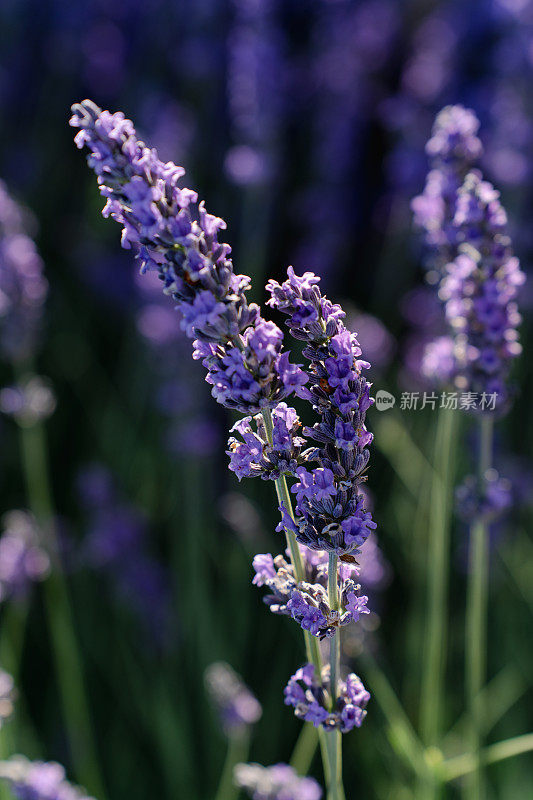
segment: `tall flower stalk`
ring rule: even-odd
[[[234,425],[229,444],[230,467],[239,478],[255,476],[274,481],[282,519],[277,529],[285,534],[290,563],[281,555],[260,554],[254,558],[255,584],[268,586],[272,594],[265,598],[272,612],[292,617],[304,629],[307,663],[291,677],[284,692],[285,704],[294,706],[295,715],[319,728],[329,799],[343,800],[340,735],[362,725],[369,696],[357,675],[349,674],[344,681],[340,675],[340,628],[369,612],[356,580],[358,570],[355,555],[376,526],[364,505],[364,496],[359,490],[368,461],[372,436],[365,428],[365,414],[371,403],[358,341],[343,325],[344,311],[321,294],[314,274],[295,275],[291,267],[285,283],[269,282],[270,305],[287,315],[290,332],[305,343],[306,371],[290,363],[280,328],[260,315],[260,309],[245,298],[251,279],[234,273],[229,246],[217,240],[226,223],[207,213],[194,191],[178,186],[184,170],[172,163],[165,163],[136,136],[132,123],[120,113],[111,114],[86,101],[73,107],[72,125],[80,129],[75,143],[89,149],[88,163],[97,173],[101,194],[108,199],[103,212],[123,225],[122,246],[133,247],[144,271],[156,270],[165,291],[177,302],[184,331],[194,342],[193,357],[202,361],[215,399],[225,406],[248,414]],[[294,393],[310,403],[319,420],[311,427],[302,428],[296,412],[283,401]],[[318,642],[330,637],[330,663],[323,667]],[[289,491],[287,476],[297,479]],[[291,493],[296,494],[296,506],[291,503]]]
[[[481,145],[476,135],[479,125],[474,113],[461,107],[448,107],[438,115],[427,151],[436,159],[422,195],[413,201],[416,220],[425,229],[433,266],[438,265],[439,292],[449,330],[445,348],[441,339],[431,346],[435,377],[454,381],[456,387],[473,399],[471,407],[479,422],[479,446],[477,475],[467,482],[471,521],[466,615],[465,666],[466,699],[470,722],[470,740],[475,766],[468,781],[468,797],[483,798],[485,793],[481,750],[482,744],[481,692],[486,680],[487,609],[488,603],[488,523],[499,501],[491,490],[494,421],[508,411],[512,398],[508,378],[513,360],[521,352],[517,329],[520,322],[516,298],[525,277],[513,252],[507,229],[507,218],[498,193],[479,171],[471,168],[481,153]],[[446,370],[437,355],[439,351],[446,359]]]

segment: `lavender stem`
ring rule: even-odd
[[[479,518],[472,524],[470,534],[469,571],[467,589],[465,663],[466,691],[467,708],[470,716],[470,739],[475,765],[469,781],[468,797],[474,800],[480,800],[484,795],[483,763],[481,756],[482,732],[482,710],[480,702],[480,693],[485,683],[486,675],[487,605],[489,559],[486,520]],[[480,446],[478,468],[478,476],[481,483],[492,463],[493,433],[493,418],[487,415],[481,418],[480,433]]]
[[[308,661],[313,663],[317,676],[322,676],[322,659],[317,639],[308,632],[304,631],[305,648]],[[285,530],[286,539],[290,552],[295,576],[297,581],[304,580],[304,571],[299,546],[293,533]],[[283,475],[274,482],[279,503],[284,505],[292,519],[295,519],[292,503],[285,476]],[[329,765],[334,763],[329,759],[329,749],[326,737],[329,735],[320,727],[319,736],[324,773],[328,785],[334,772]],[[268,442],[272,444],[273,423],[271,410],[265,407],[262,412]],[[342,795],[339,795],[338,800],[342,800]]]
[[[342,741],[340,731],[334,730],[326,734],[330,739],[330,790],[331,800],[340,800],[343,794],[342,785]],[[340,663],[340,627],[330,641],[330,682],[331,708],[334,709],[336,703],[337,687]],[[330,551],[328,563],[328,598],[330,607],[334,611],[339,611],[339,599],[337,573],[338,565],[338,555]]]
[[[229,737],[228,744],[227,753],[220,781],[215,798],[215,800],[236,800],[239,794],[239,789],[235,786],[234,779],[234,769],[237,764],[248,760],[250,738],[248,733],[243,735]]]
[[[285,530],[286,541],[291,554],[291,559],[294,569],[294,573],[297,581],[304,580],[305,576],[299,547],[294,534]],[[321,676],[322,666],[322,661],[316,638],[311,635],[308,631],[304,631],[305,644],[308,661],[314,664],[317,675]],[[284,506],[287,510],[292,519],[295,519],[290,495],[286,479],[283,474],[280,478],[275,481],[275,486],[279,504]],[[271,409],[265,408],[262,412],[268,442],[272,444],[273,423]]]
[[[424,652],[421,697],[421,711],[420,728],[422,741],[426,747],[438,747],[441,728],[442,700],[444,689],[445,644],[447,635],[447,589],[449,566],[449,545],[452,499],[452,465],[456,427],[456,412],[442,409],[439,415],[435,443],[434,474],[431,489],[430,535],[428,547],[427,600],[426,645]],[[426,798],[433,798],[437,790],[434,782],[429,778],[426,782]]]
[[[20,427],[22,458],[30,510],[48,533],[53,569],[43,586],[44,598],[48,611],[51,639],[64,715],[72,757],[78,780],[102,800],[105,796],[93,739],[88,702],[82,672],[82,668],[68,591],[61,569],[58,556],[58,548],[54,526],[54,516],[48,470],[46,437],[43,425],[39,422],[31,426]]]

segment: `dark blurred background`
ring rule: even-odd
[[[187,170],[186,185],[199,190],[210,211],[226,219],[236,270],[253,276],[253,299],[263,303],[266,278],[281,278],[287,265],[317,271],[330,298],[344,304],[369,361],[374,385],[395,393],[425,389],[419,370],[423,344],[439,331],[441,310],[423,279],[421,238],[412,227],[410,200],[423,189],[427,165],[424,149],[436,112],[447,103],[463,103],[478,114],[484,147],[483,170],[501,191],[518,257],[528,273],[532,252],[533,82],[533,4],[527,0],[466,0],[433,2],[382,0],[2,0],[0,7],[0,175],[12,194],[33,212],[35,238],[45,266],[50,292],[36,367],[52,384],[58,407],[47,424],[51,478],[61,544],[99,756],[109,798],[213,798],[226,745],[203,685],[203,671],[212,660],[225,659],[242,675],[263,705],[263,717],[254,730],[250,757],[265,764],[288,759],[301,725],[282,704],[282,687],[304,656],[292,622],[269,615],[251,581],[252,555],[280,549],[272,486],[258,481],[238,482],[228,470],[225,443],[232,418],[212,399],[167,301],[150,278],[140,279],[130,253],[120,249],[118,226],[101,218],[102,198],[68,127],[70,104],[85,98],[132,118],[144,140]],[[414,725],[419,714],[420,650],[424,632],[424,562],[430,500],[426,465],[433,457],[434,411],[399,411],[368,414],[375,437],[368,486],[378,533],[367,588],[375,613],[348,645],[346,657],[365,679],[361,652],[370,652],[389,679]],[[492,533],[489,674],[499,678],[494,702],[502,709],[488,734],[489,742],[525,732],[533,725],[532,690],[533,542],[531,538],[531,450],[530,288],[522,292],[524,354],[514,371],[517,394],[512,413],[498,426],[497,468],[514,482],[516,503]],[[19,680],[20,705],[13,736],[16,749],[32,757],[60,760],[74,780],[40,590],[36,585],[29,602]],[[384,711],[372,700],[364,727],[344,739],[346,797],[410,799],[416,782],[401,759]],[[466,527],[454,524],[446,726],[451,728],[463,709],[463,631]],[[0,418],[0,511],[27,507],[16,424]],[[522,756],[490,768],[491,796],[513,800],[533,796],[532,756]],[[457,464],[457,481],[472,468],[473,433],[465,421]],[[449,755],[463,752],[460,734],[448,737]],[[0,387],[14,381],[9,369],[2,365]],[[449,785],[446,796],[458,797],[458,784]],[[320,778],[319,757],[311,769]]]

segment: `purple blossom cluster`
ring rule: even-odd
[[[361,586],[354,581],[359,571],[357,565],[339,562],[338,577],[340,604],[340,610],[335,610],[330,607],[327,588],[328,574],[328,553],[316,551],[300,546],[305,573],[305,580],[296,581],[293,567],[281,554],[274,558],[269,554],[259,554],[254,557],[253,566],[256,574],[252,582],[258,586],[266,586],[270,593],[264,597],[264,601],[273,613],[291,616],[301,627],[312,635],[321,638],[335,636],[339,628],[359,620],[360,615],[370,613],[367,604],[368,598],[360,594]]]
[[[42,536],[32,515],[26,511],[14,510],[5,515],[2,520],[3,532],[0,538],[0,601],[23,597],[29,590],[32,583],[43,580],[48,574],[50,567],[50,560],[41,543]]]
[[[273,409],[272,416],[273,423],[272,443],[269,442],[262,415],[258,414],[253,419],[255,430],[252,426],[252,416],[245,417],[237,422],[231,429],[230,433],[237,433],[241,438],[230,437],[228,444],[229,448],[227,453],[230,457],[229,469],[233,471],[240,481],[243,477],[254,477],[259,476],[264,479],[276,480],[283,474],[295,474],[299,466],[305,463],[306,453],[301,451],[307,441],[298,434],[301,428],[301,423],[295,410],[282,402]]]
[[[267,767],[254,763],[249,764],[237,764],[234,769],[234,782],[239,788],[244,789],[252,800],[320,800],[322,796],[322,789],[314,779],[309,777],[300,777],[293,768],[286,764],[281,763]]]
[[[196,192],[177,186],[185,171],[173,163],[159,160],[157,152],[138,140],[132,122],[121,113],[111,114],[87,100],[74,106],[71,126],[81,128],[75,139],[79,148],[87,146],[89,150],[88,163],[97,175],[101,193],[108,199],[103,213],[123,225],[122,243],[125,248],[133,247],[143,270],[156,270],[166,292],[176,300],[181,313],[182,326],[189,337],[195,339],[193,358],[200,359],[208,371],[207,381],[212,385],[213,396],[225,406],[247,412],[257,412],[264,408],[274,406],[306,383],[306,377],[298,367],[289,363],[288,355],[282,352],[283,334],[276,325],[261,318],[258,306],[247,302],[246,294],[251,282],[247,275],[235,275],[230,257],[231,248],[218,240],[219,232],[225,228],[223,220],[207,213]]]
[[[525,280],[525,276],[512,252],[510,239],[507,230],[507,218],[499,198],[499,194],[489,182],[483,180],[479,172],[473,171],[467,175],[458,194],[454,222],[459,243],[459,252],[454,261],[447,265],[447,272],[441,283],[440,296],[445,304],[445,315],[453,333],[455,366],[455,383],[460,388],[480,393],[498,394],[498,411],[504,409],[508,400],[506,382],[512,361],[521,351],[517,330],[521,320],[516,301],[518,290]]]
[[[14,681],[11,675],[0,668],[0,730],[4,723],[11,715],[13,711],[15,698],[15,692]]]
[[[65,770],[60,764],[53,762],[30,761],[21,756],[15,756],[7,760],[0,762],[0,778],[6,781],[12,790],[14,797],[20,800],[91,800],[84,791],[70,784],[65,777]]]
[[[225,733],[229,737],[243,736],[247,729],[258,721],[262,714],[261,705],[230,665],[224,662],[214,662],[205,670],[205,682],[206,688],[220,716]]]
[[[453,380],[458,389],[497,396],[496,412],[501,414],[509,404],[509,392],[506,384],[512,361],[520,352],[517,329],[520,319],[516,302],[517,293],[525,278],[513,253],[507,229],[507,218],[499,198],[499,194],[474,166],[483,152],[477,134],[479,123],[474,113],[459,106],[444,108],[436,118],[432,136],[426,148],[432,165],[423,194],[412,201],[415,220],[426,232],[426,241],[432,250],[433,264],[438,270],[432,277],[433,282],[439,282],[439,298],[444,304],[448,332],[428,344],[422,364],[425,376],[442,381]]]
[[[370,365],[361,359],[361,351],[356,336],[346,329],[342,321],[345,315],[340,306],[330,302],[318,289],[319,278],[310,272],[298,277],[290,266],[287,279],[282,285],[272,280],[266,285],[271,294],[270,305],[287,316],[287,324],[294,337],[306,343],[302,353],[308,361],[308,383],[299,390],[300,397],[309,400],[320,420],[304,430],[304,434],[319,444],[307,456],[307,462],[318,462],[319,467],[309,470],[302,466],[295,471],[299,481],[291,488],[296,495],[296,523],[286,509],[282,507],[283,525],[294,532],[298,540],[311,549],[331,551],[341,555],[357,550],[376,526],[365,507],[364,496],[358,491],[369,459],[368,446],[373,438],[364,425],[366,412],[371,405],[370,385],[361,372]]]
[[[445,107],[436,117],[431,137],[426,146],[431,168],[428,174],[424,191],[412,201],[415,223],[424,230],[426,244],[430,251],[429,266],[437,270],[437,275],[432,277],[434,281],[456,254],[457,240],[457,231],[454,221],[458,192],[467,174],[477,163],[482,153],[482,145],[477,135],[479,127],[479,123],[474,113],[460,105]]]
[[[501,477],[495,469],[489,469],[482,480],[473,475],[467,476],[461,485],[456,488],[455,497],[457,512],[462,519],[470,523],[479,519],[489,522],[494,522],[500,517],[511,507],[513,500],[512,484],[508,479]]]
[[[330,710],[329,706],[331,699],[328,692],[329,682],[329,667],[325,667],[321,679],[317,679],[313,664],[306,664],[291,677],[284,691],[285,704],[293,706],[297,717],[311,723],[316,727],[322,726],[327,731],[338,729],[344,734],[356,727],[360,727],[367,713],[365,709],[370,697],[358,676],[351,672],[344,680],[338,680],[335,704]]]
[[[47,293],[47,282],[43,275],[43,263],[38,253],[34,242],[27,233],[30,223],[29,215],[11,198],[4,183],[0,181],[0,352],[8,361],[21,361],[31,355],[35,349],[40,328],[43,308]]]

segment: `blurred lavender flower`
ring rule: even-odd
[[[4,601],[12,598],[16,599],[25,596],[33,582],[43,580],[48,574],[50,567],[50,559],[41,544],[41,536],[33,516],[27,512],[16,510],[5,514],[2,518],[3,531],[0,537],[0,601]]]
[[[396,343],[393,336],[387,329],[381,320],[371,314],[359,312],[348,313],[347,327],[355,332],[362,349],[370,364],[369,373],[372,374],[386,370],[393,356],[396,347]]]
[[[246,545],[247,550],[252,547],[257,550],[261,542],[266,541],[267,535],[257,506],[250,499],[240,492],[227,492],[220,497],[218,505],[221,516],[224,520],[238,536],[242,543]]]
[[[359,579],[364,591],[372,594],[386,589],[390,582],[392,575],[392,569],[390,564],[384,555],[382,550],[379,546],[376,534],[371,532],[357,558],[359,573]]]
[[[74,106],[71,125],[81,129],[76,136],[77,147],[87,146],[90,151],[88,162],[96,173],[102,194],[108,198],[103,216],[110,216],[123,225],[123,246],[135,248],[143,270],[154,270],[159,274],[166,291],[177,301],[182,317],[182,326],[188,337],[196,338],[194,358],[201,359],[208,372],[207,381],[213,386],[212,395],[225,406],[248,412],[257,412],[266,407],[272,407],[301,387],[307,378],[298,367],[289,363],[287,354],[282,352],[283,334],[274,323],[263,320],[259,315],[259,307],[246,301],[250,278],[233,273],[229,245],[218,242],[218,232],[226,227],[224,221],[207,213],[203,203],[197,203],[197,193],[177,186],[185,171],[171,162],[162,163],[155,152],[137,140],[133,124],[120,113],[110,115],[87,100]]]
[[[34,243],[27,232],[30,222],[28,214],[9,196],[5,184],[0,181],[0,349],[4,357],[11,361],[20,361],[31,355],[36,347],[41,324],[43,307],[47,293],[47,283],[43,275],[43,262],[38,254]]]
[[[228,105],[234,144],[227,153],[224,166],[227,173],[234,182],[241,185],[251,185],[263,183],[270,178],[275,167],[275,149],[284,97],[283,42],[283,30],[277,18],[279,12],[277,0],[233,0],[234,19],[227,41],[228,51]]]
[[[477,135],[479,123],[474,113],[460,105],[445,107],[436,117],[431,137],[426,146],[431,168],[428,174],[423,194],[416,197],[412,201],[415,223],[424,230],[426,243],[430,251],[428,266],[437,271],[429,276],[430,282],[435,283],[447,264],[455,257],[457,250],[457,229],[454,223],[459,188],[467,174],[480,158],[482,151],[482,145]]]
[[[30,761],[22,756],[14,756],[8,760],[0,761],[0,778],[8,783],[15,797],[19,800],[91,800],[82,789],[75,787],[66,780],[64,768],[60,764],[53,762]]]
[[[4,723],[12,714],[16,695],[13,678],[6,672],[0,668],[0,730]]]
[[[314,779],[309,777],[301,777],[289,766],[282,763],[267,767],[253,763],[251,764],[237,764],[234,770],[234,776],[235,784],[240,788],[244,789],[253,800],[319,800],[322,796],[322,789]]]
[[[329,666],[325,667],[320,682],[316,676],[313,664],[306,664],[291,677],[284,691],[285,704],[294,706],[296,717],[312,723],[316,727],[323,726],[327,732],[337,728],[343,733],[347,733],[355,727],[360,727],[367,713],[365,709],[370,697],[358,676],[352,673],[348,675],[345,681],[339,679],[336,694],[337,699],[333,709],[329,711],[329,698],[327,688],[329,684]]]
[[[481,519],[487,522],[494,522],[504,514],[511,506],[513,501],[512,484],[508,479],[500,477],[496,469],[489,469],[485,475],[482,481],[471,475],[466,477],[461,485],[456,488],[455,496],[457,513],[464,520],[470,523],[477,519]]]
[[[121,501],[111,474],[106,468],[99,465],[91,465],[80,472],[78,479],[78,493],[88,516],[88,528],[81,555],[86,564],[94,568],[103,570],[109,575],[118,594],[138,616],[143,624],[158,644],[165,643],[169,632],[170,612],[169,584],[165,570],[147,550],[147,523],[141,512],[133,506]]]
[[[207,691],[220,716],[226,736],[230,737],[238,737],[245,734],[249,727],[256,723],[262,715],[262,708],[258,701],[227,662],[214,662],[206,669],[204,678]]]
[[[39,376],[32,376],[18,384],[0,389],[0,412],[15,418],[20,425],[30,426],[38,422],[46,420],[56,409],[56,399],[49,381]]]
[[[497,411],[501,413],[508,407],[510,398],[506,383],[512,361],[521,351],[517,330],[521,319],[517,309],[516,298],[519,287],[525,282],[525,276],[512,252],[510,239],[507,232],[507,218],[499,199],[499,193],[475,171],[466,177],[459,192],[454,220],[459,243],[459,252],[454,261],[447,266],[447,274],[442,280],[440,295],[445,303],[445,313],[453,334],[455,366],[455,383],[459,388],[485,395],[497,394]]]

